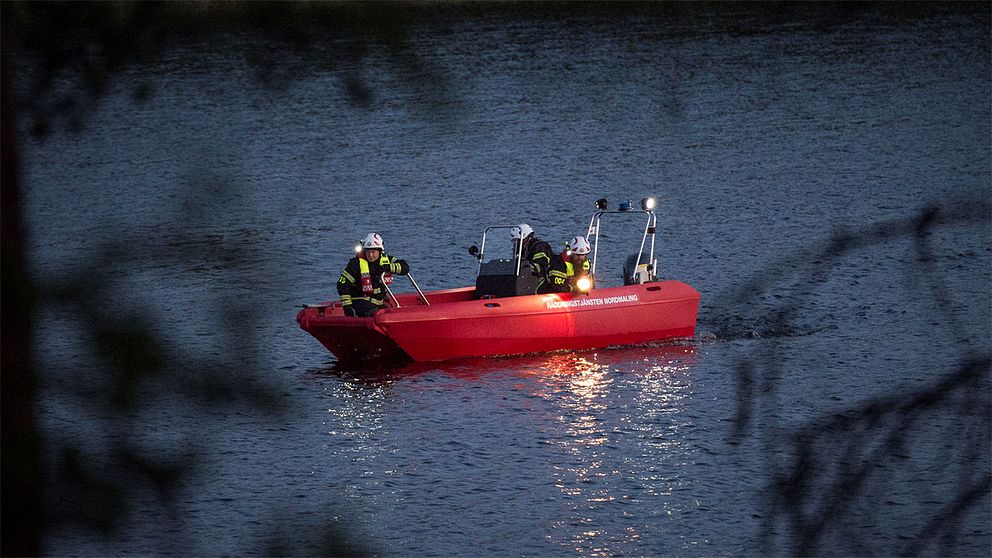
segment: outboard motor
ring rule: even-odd
[[[654,275],[653,262],[650,261],[650,254],[643,252],[640,255],[640,263],[638,266],[638,253],[631,253],[627,258],[623,270],[623,279],[624,285],[643,284],[653,280]]]
[[[539,284],[540,278],[528,263],[522,263],[519,275],[516,274],[516,259],[496,259],[481,263],[479,272],[476,282],[476,298],[495,298],[535,294]]]

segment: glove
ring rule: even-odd
[[[528,262],[529,268],[530,266],[531,275],[535,276],[536,277],[540,277],[544,274],[542,274],[538,265],[532,262]]]
[[[357,317],[354,309],[351,305],[344,305],[343,308],[345,316],[353,317]]]

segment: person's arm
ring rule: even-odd
[[[405,275],[409,273],[410,267],[408,263],[404,260],[391,257],[388,260],[388,265],[384,267],[384,270],[392,274],[399,275]]]
[[[538,269],[539,275],[546,275],[550,267],[552,252],[550,245],[544,241],[538,241],[534,246],[534,251],[530,257],[530,261],[534,263]]]
[[[559,256],[554,263],[549,266],[546,278],[546,285],[545,290],[550,293],[564,293],[570,291],[570,287],[567,274],[561,261]]]
[[[357,269],[353,269],[352,263],[356,260],[351,260],[342,272],[337,283],[337,289],[345,314],[351,317],[355,315],[352,305],[352,292],[356,282]]]

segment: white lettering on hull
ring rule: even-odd
[[[627,295],[603,298],[582,298],[565,301],[551,301],[546,303],[547,309],[556,309],[595,306],[611,305],[629,302],[636,302],[639,300],[636,294]]]

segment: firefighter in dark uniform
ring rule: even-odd
[[[382,275],[385,271],[386,284],[391,283],[391,274],[406,275],[410,270],[409,265],[403,259],[393,259],[384,254],[382,237],[376,233],[369,233],[363,240],[358,254],[348,262],[337,283],[337,289],[346,315],[363,317],[370,316],[385,306],[385,288]]]
[[[542,294],[548,293],[587,292],[592,289],[594,283],[590,273],[590,263],[587,258],[591,248],[589,242],[583,237],[577,236],[572,238],[560,255],[552,259],[547,276],[543,284],[539,287],[538,292]],[[587,283],[581,279],[587,279]]]
[[[530,265],[537,277],[546,277],[554,253],[549,244],[536,236],[532,228],[527,223],[522,223],[511,228],[511,239],[513,243],[515,257],[520,249],[522,241],[522,260]]]

